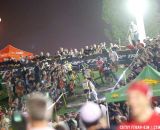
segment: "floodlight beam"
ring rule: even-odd
[[[129,0],[129,8],[132,14],[135,17],[138,30],[139,36],[140,41],[143,42],[143,41],[146,37],[145,30],[144,21],[143,17],[146,11],[147,7],[147,3],[146,1],[148,0]]]

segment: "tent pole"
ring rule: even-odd
[[[110,121],[109,114],[108,103],[106,101],[106,105],[107,111],[106,112],[107,116],[106,119],[107,117],[107,122],[109,129],[110,127]]]

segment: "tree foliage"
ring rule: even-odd
[[[128,39],[127,35],[129,27],[129,25],[131,21],[135,21],[135,19],[131,14],[127,6],[128,0],[103,0],[103,11],[102,18],[105,22],[106,23],[106,27],[104,29],[105,34],[108,38],[109,36],[109,40],[115,42],[119,40],[117,39],[121,39],[121,41],[126,42],[127,38]],[[152,37],[156,35],[160,32],[159,25],[159,20],[160,16],[158,12],[158,5],[156,0],[149,0],[149,8],[145,16],[144,17],[146,32],[147,36],[152,36]]]

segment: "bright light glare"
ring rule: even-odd
[[[128,0],[128,7],[130,11],[132,14],[133,15],[134,15],[138,29],[139,37],[139,38],[142,43],[143,39],[147,38],[146,37],[144,23],[143,17],[146,11],[148,6],[148,2],[147,1],[149,0]]]
[[[128,0],[129,3],[128,4],[129,9],[133,15],[137,16],[138,15],[144,15],[147,9],[148,3],[147,5],[147,0]]]

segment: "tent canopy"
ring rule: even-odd
[[[24,51],[14,47],[15,46],[13,46],[9,44],[6,46],[6,47],[1,50],[0,51],[0,62],[6,61],[4,60],[7,59],[13,59],[20,60],[21,57],[24,57],[29,56],[27,57],[33,56],[33,54],[29,52]]]
[[[133,81],[143,80],[145,82],[149,84],[153,91],[153,95],[156,96],[160,96],[160,72],[159,72],[153,68],[149,65],[147,65],[143,70]],[[128,90],[129,84],[126,84],[128,85],[122,87],[118,89],[113,91],[114,92],[106,93],[106,98],[107,102],[114,102],[125,101],[127,97],[126,92],[127,88]]]

